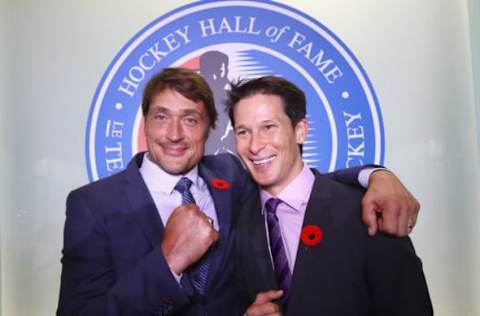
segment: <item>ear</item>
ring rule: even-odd
[[[308,130],[308,122],[306,118],[303,118],[296,124],[295,129],[295,135],[297,144],[303,144],[305,141],[307,136]]]

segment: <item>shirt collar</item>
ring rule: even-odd
[[[147,186],[151,191],[160,192],[167,194],[171,194],[174,190],[175,186],[182,177],[188,177],[192,182],[193,186],[199,186],[198,166],[197,165],[193,168],[185,175],[174,175],[169,173],[165,171],[159,166],[157,164],[150,160],[148,152],[144,155],[142,164],[140,168],[140,172]]]
[[[302,209],[302,205],[306,204],[308,202],[313,186],[315,180],[315,176],[308,166],[304,163],[301,173],[294,178],[277,196],[274,196],[268,192],[264,190],[260,190],[260,194],[262,206],[262,214],[266,202],[269,198],[274,197],[281,199],[282,201],[295,211],[298,212]]]

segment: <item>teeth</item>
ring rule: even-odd
[[[262,164],[269,162],[273,160],[274,160],[275,156],[274,156],[260,160],[252,160],[252,161],[255,165]]]

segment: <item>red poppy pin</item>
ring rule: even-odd
[[[301,232],[301,240],[303,244],[310,247],[315,246],[320,243],[323,238],[323,233],[320,227],[319,227],[315,225],[308,225],[304,227],[303,228]]]
[[[215,188],[221,190],[226,190],[230,188],[230,185],[226,180],[217,178],[211,181],[211,185]]]

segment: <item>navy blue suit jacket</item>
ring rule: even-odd
[[[246,192],[253,187],[238,159],[231,155],[206,156],[199,164],[199,174],[209,186],[219,221],[219,239],[211,251],[211,262],[205,297],[201,298],[194,295],[189,279],[184,277],[180,286],[174,278],[162,254],[160,247],[164,225],[139,171],[144,154],[140,154],[133,158],[125,170],[117,174],[72,191],[67,198],[67,215],[65,224],[60,297],[57,315],[110,315],[206,315],[234,315],[239,314],[237,304],[238,298],[234,281],[232,253],[234,240],[233,226],[235,210],[241,204]],[[230,185],[229,189],[221,190],[209,185],[214,178],[225,179]]]
[[[424,316],[433,315],[432,307],[420,260],[416,255],[409,237],[401,238],[389,237],[379,233],[370,238],[361,220],[361,200],[364,190],[342,184],[314,170],[315,180],[311,195],[307,205],[303,226],[316,225],[323,231],[323,238],[320,243],[314,246],[305,246],[299,239],[299,243],[287,307],[286,315],[371,316]],[[273,269],[266,234],[265,222],[261,212],[261,206],[258,192],[253,192],[241,210],[237,226],[237,256],[240,291],[244,300],[244,308],[252,304],[258,292],[278,288]]]
[[[71,192],[67,199],[67,216],[65,224],[60,296],[57,315],[115,316],[120,315],[182,315],[195,316],[200,315],[219,316],[240,314],[239,301],[233,256],[236,217],[248,192],[255,188],[237,158],[227,154],[204,157],[199,164],[199,175],[209,184],[213,178],[225,179],[231,186],[226,190],[220,190],[210,186],[210,193],[213,199],[220,226],[220,238],[212,249],[210,270],[204,298],[195,295],[187,277],[182,278],[181,286],[173,277],[160,249],[164,225],[139,171],[144,154],[139,154],[133,158],[125,170],[117,174],[87,185]],[[347,183],[356,184],[360,167],[336,172],[335,176]]]

